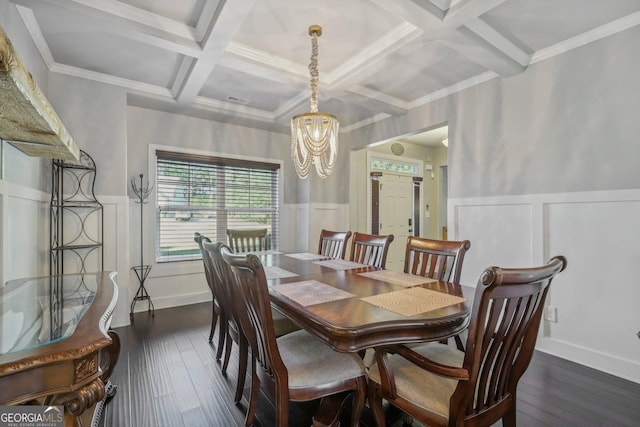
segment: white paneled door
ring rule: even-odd
[[[393,234],[395,237],[390,246],[387,258],[386,268],[398,271],[402,271],[404,266],[404,261],[405,247],[408,236],[413,233],[412,216],[413,218],[413,181],[411,176],[395,175],[385,173],[379,180],[380,188],[379,198],[380,202],[379,212],[380,226],[380,234],[383,235]]]

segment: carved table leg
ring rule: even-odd
[[[101,379],[98,378],[80,389],[70,392],[49,397],[45,400],[45,404],[50,406],[61,405],[65,407],[64,422],[65,427],[82,427],[82,423],[80,417],[84,411],[103,399],[105,392],[105,386]]]
[[[348,391],[323,397],[317,410],[313,418],[313,427],[339,426],[339,420],[342,409],[345,403],[352,393]]]

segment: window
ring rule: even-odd
[[[157,150],[157,225],[156,258],[158,262],[175,261],[200,258],[200,251],[193,239],[194,232],[200,232],[214,241],[227,241],[226,232],[227,228],[241,229],[268,228],[269,248],[278,249],[279,175],[281,165],[275,164],[163,151]]]
[[[414,164],[400,162],[398,161],[384,159],[372,158],[370,162],[370,168],[373,170],[380,170],[388,172],[397,172],[409,174],[414,175],[418,175],[418,166]]]

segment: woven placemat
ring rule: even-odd
[[[418,287],[398,291],[361,298],[364,301],[377,306],[394,312],[404,316],[408,317],[467,301],[464,298]]]
[[[326,256],[317,254],[309,253],[293,253],[291,254],[286,254],[286,256],[297,259],[302,260],[316,260],[328,258]]]
[[[315,280],[302,281],[275,285],[271,287],[274,290],[303,306],[307,306],[337,300],[355,297],[355,295]]]
[[[368,265],[345,260],[337,259],[330,259],[332,260],[319,261],[315,261],[314,264],[340,271],[365,267],[368,267]]]
[[[419,285],[437,281],[430,278],[389,270],[381,270],[379,271],[375,271],[360,273],[358,273],[359,275],[397,285],[409,288]]]
[[[267,280],[285,278],[298,276],[298,274],[289,271],[276,266],[265,266],[264,269]]]

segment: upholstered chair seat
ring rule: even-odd
[[[440,415],[446,420],[449,412],[449,401],[459,381],[434,374],[410,362],[406,359],[397,355],[389,355],[389,362],[393,369],[397,395],[401,398],[406,400],[415,406]],[[448,366],[461,367],[464,359],[464,353],[456,348],[438,343],[427,343],[411,347],[411,350],[434,361]],[[369,379],[380,384],[381,378],[377,364],[373,363],[369,371]]]
[[[304,389],[328,383],[335,383],[363,375],[365,371],[364,365],[361,359],[357,354],[343,353],[338,353],[312,335],[303,330],[299,330],[277,338],[277,344],[282,359],[288,370],[289,389]]]

